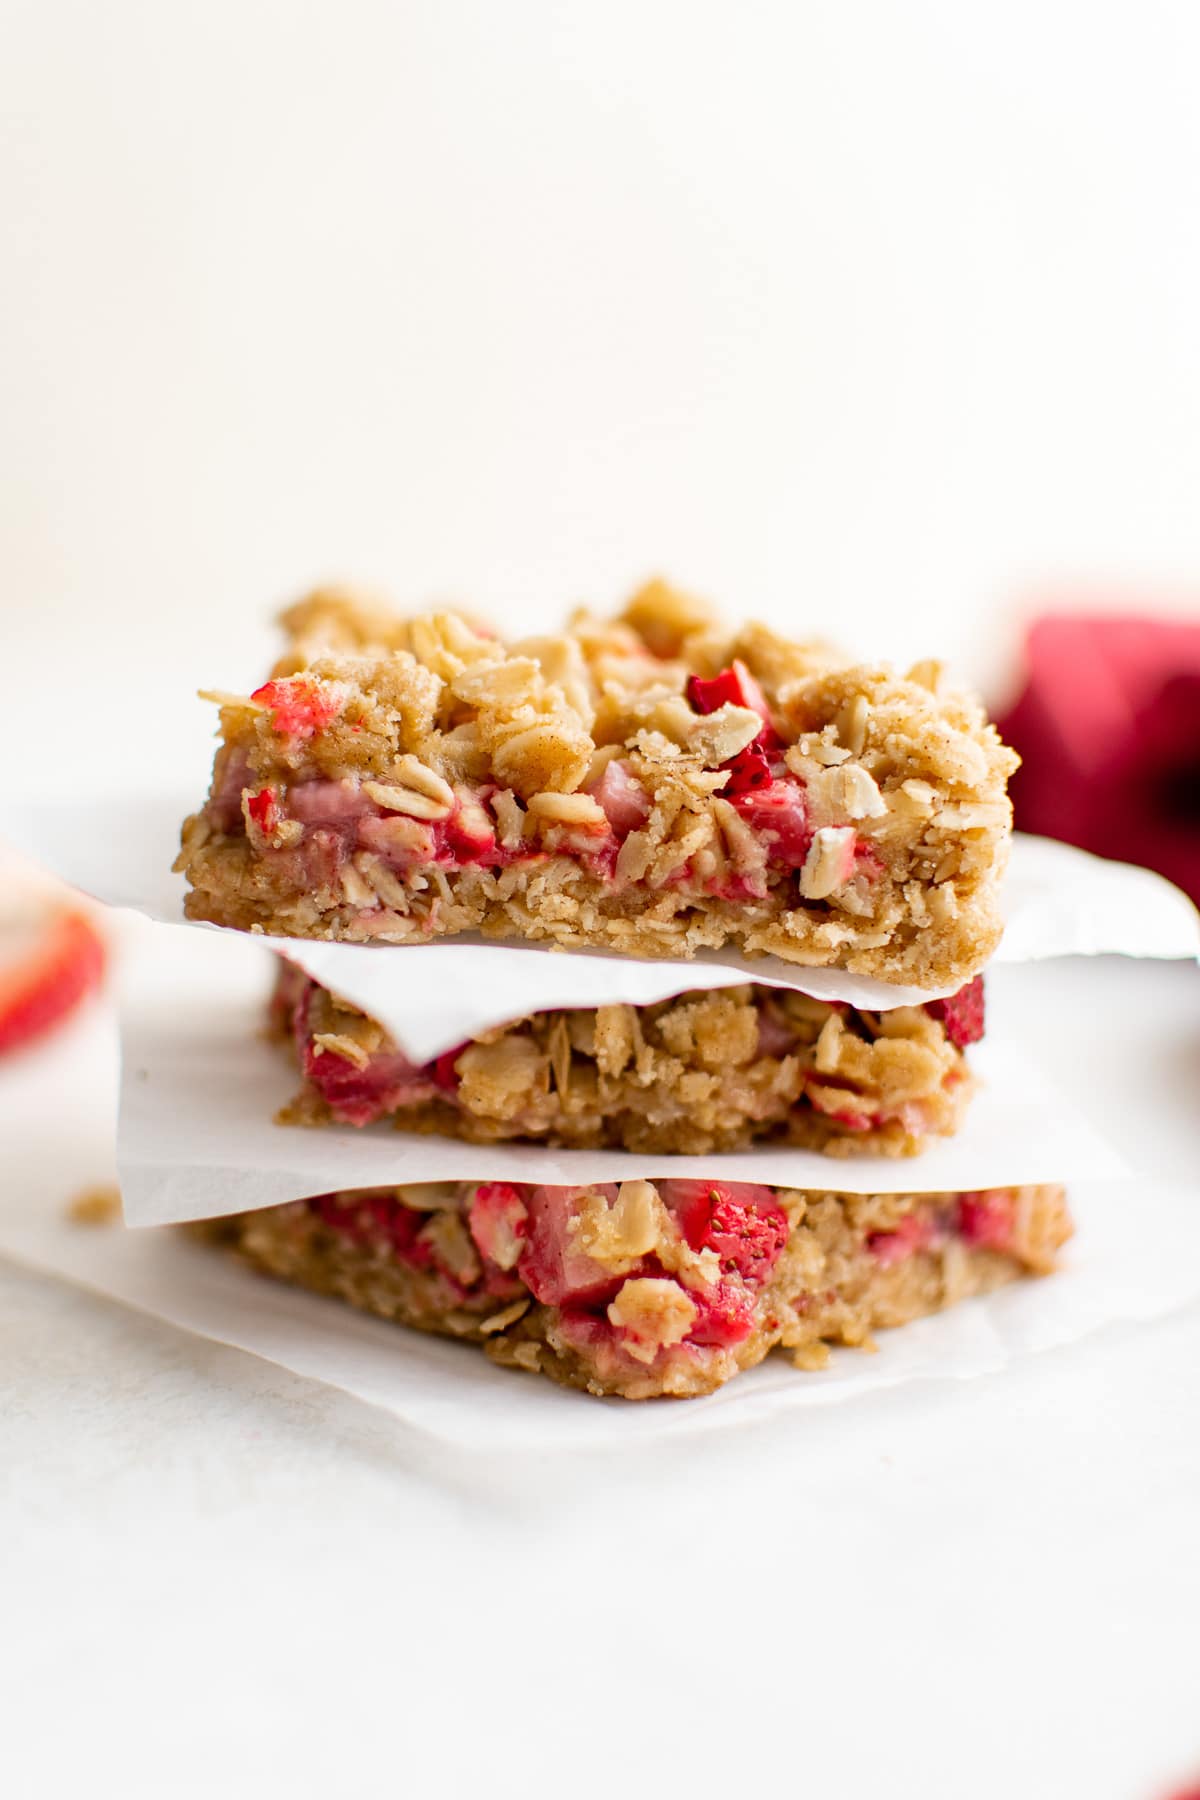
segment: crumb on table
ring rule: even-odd
[[[119,1189],[114,1185],[88,1187],[78,1192],[68,1203],[67,1214],[72,1223],[87,1226],[96,1226],[112,1223],[120,1216],[121,1198]]]

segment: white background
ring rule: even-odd
[[[362,577],[409,603],[454,596],[521,626],[583,597],[605,604],[653,568],[800,631],[831,630],[867,653],[947,652],[998,696],[1009,679],[1019,613],[1047,593],[1119,592],[1193,610],[1200,562],[1200,15],[1194,5],[945,1],[719,5],[212,0],[0,0],[0,640],[7,780],[32,791],[204,777],[212,720],[190,694],[260,673],[270,609],[321,576]],[[0,1269],[5,1701],[0,1778],[6,1794],[155,1796],[564,1790],[702,1795],[759,1789],[963,1800],[1149,1800],[1200,1756],[1197,1660],[1200,1318],[1194,1313],[1043,1358],[1001,1381],[864,1404],[853,1433],[823,1418],[782,1444],[755,1435],[621,1462],[479,1467],[446,1460],[320,1390],[24,1274]],[[62,1094],[62,1127],[24,1150],[21,1171],[56,1195],[95,1164],[84,1093]],[[1145,1132],[1109,1041],[1107,1110],[1136,1142]],[[1150,972],[1128,1000],[1151,1023],[1178,1001],[1168,971]],[[1103,1016],[1071,1054],[1105,1052]]]
[[[941,0],[753,4],[450,0],[2,0],[0,72],[0,554],[8,724],[30,746],[23,777],[93,783],[110,770],[197,773],[213,723],[192,692],[261,675],[270,609],[316,579],[344,575],[384,586],[405,604],[458,596],[513,623],[549,616],[580,597],[606,604],[657,568],[741,611],[835,632],[864,650],[948,653],[997,693],[1005,684],[1016,614],[1047,592],[1112,589],[1194,608],[1200,559],[1200,109],[1194,104],[1200,21],[1194,4]]]

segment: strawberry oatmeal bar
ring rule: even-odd
[[[963,984],[982,968],[1001,935],[995,896],[1012,826],[1006,783],[1017,762],[973,700],[942,690],[938,665],[920,664],[903,677],[881,666],[848,665],[825,647],[788,642],[759,625],[723,632],[698,604],[655,582],[609,622],[578,613],[562,633],[507,644],[454,613],[394,620],[337,595],[320,595],[286,615],[292,642],[276,674],[247,698],[219,694],[221,739],[208,801],[185,825],[179,866],[189,879],[188,915],[228,926],[294,936],[401,944],[466,932],[673,959],[723,945],[925,986]]]
[[[1028,1274],[1047,1273],[1072,1229],[1062,1189],[1042,1187],[953,1194],[866,1196],[795,1191],[715,1180],[635,1180],[588,1188],[543,1187],[496,1182],[331,1194],[186,1228],[234,1250],[258,1269],[404,1324],[479,1343],[495,1361],[598,1394],[638,1398],[703,1395],[780,1347],[803,1370],[823,1366],[829,1343],[870,1347],[872,1330],[903,1324]]]
[[[974,1088],[963,1051],[984,1035],[983,977],[948,999],[884,1012],[866,1012],[759,985],[688,993],[654,1005],[546,1011],[499,1026],[421,1066],[411,1062],[379,1025],[282,960],[270,1014],[271,1028],[289,1047],[305,1078],[298,1097],[280,1116],[280,1123],[366,1125],[385,1118],[401,1129],[445,1134],[484,1142],[520,1138],[567,1146],[700,1154],[742,1147],[764,1137],[831,1153],[914,1154],[933,1136],[955,1132]]]

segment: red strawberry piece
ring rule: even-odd
[[[771,1188],[747,1183],[681,1180],[665,1180],[656,1184],[664,1204],[673,1214],[688,1244],[696,1250],[714,1249],[726,1274],[736,1274],[751,1285],[761,1284],[769,1275],[787,1240],[789,1229],[787,1216]]]
[[[359,1069],[345,1059],[306,1042],[303,1052],[303,1072],[311,1080],[334,1115],[342,1122],[364,1126],[387,1114],[434,1097],[436,1091],[430,1072],[415,1067],[399,1052],[371,1056],[364,1068]]]
[[[779,741],[772,725],[768,705],[762,688],[743,662],[737,659],[711,679],[690,675],[687,685],[687,698],[694,709],[701,714],[709,714],[727,703],[756,711],[764,721],[765,729],[756,741],[762,743],[775,743]]]
[[[875,881],[887,872],[887,865],[872,844],[859,839],[855,846],[853,864],[853,874],[865,876],[868,881]]]
[[[458,864],[493,860],[497,849],[496,833],[491,817],[479,801],[460,797],[453,812],[441,825],[440,832],[446,847]]]
[[[606,766],[599,781],[588,791],[605,812],[610,826],[618,838],[623,838],[642,824],[649,815],[651,801],[640,782],[632,776],[621,760],[613,759]]]
[[[438,1087],[448,1092],[455,1092],[459,1084],[459,1079],[456,1069],[457,1059],[468,1046],[468,1042],[464,1042],[440,1055],[432,1063],[432,1079]]]
[[[930,1016],[941,1021],[950,1040],[956,1047],[962,1049],[983,1039],[985,1026],[985,1001],[983,976],[978,976],[955,994],[944,999],[928,1002],[925,1007]]]
[[[688,1295],[697,1309],[697,1316],[687,1335],[686,1342],[704,1346],[729,1347],[744,1341],[751,1333],[755,1324],[756,1302],[753,1290],[734,1280],[722,1280],[712,1290],[688,1289]]]
[[[517,1263],[528,1234],[529,1215],[519,1189],[513,1183],[481,1183],[476,1189],[468,1213],[468,1223],[471,1235],[481,1255],[490,1263],[504,1270],[512,1269]]]
[[[358,1242],[366,1238],[373,1218],[359,1200],[352,1203],[338,1193],[313,1196],[307,1202],[309,1211],[316,1214],[328,1228]]]
[[[405,1205],[388,1190],[350,1195],[335,1193],[318,1196],[307,1203],[328,1227],[362,1244],[384,1241],[396,1259],[418,1269],[428,1269],[436,1263],[432,1248],[420,1235],[428,1220],[428,1214]]]
[[[523,1194],[529,1217],[526,1243],[517,1271],[538,1300],[555,1306],[570,1302],[592,1304],[612,1298],[626,1276],[616,1276],[578,1247],[571,1225],[584,1193],[599,1193],[611,1204],[617,1197],[616,1183],[588,1188],[531,1187]]]
[[[605,827],[605,835],[599,838],[595,848],[584,852],[580,852],[581,862],[595,880],[610,881],[614,879],[620,848],[620,844],[616,836]]]
[[[281,735],[293,738],[306,739],[323,730],[338,712],[342,703],[339,695],[314,677],[298,675],[270,681],[254,691],[250,698],[272,713],[273,728]]]
[[[732,803],[738,812],[763,839],[771,861],[787,867],[800,868],[805,861],[812,839],[804,790],[797,782],[787,779],[773,779],[766,785],[732,795]]]
[[[1011,1245],[1015,1220],[1013,1198],[1007,1190],[963,1193],[958,1201],[957,1232],[967,1243],[1001,1252],[1007,1251]]]
[[[100,983],[107,957],[104,943],[88,919],[82,914],[64,910],[39,923],[32,935],[20,931],[20,947],[0,961],[0,1052],[8,1052],[47,1033],[75,1008],[85,995]]]
[[[247,813],[265,836],[269,837],[273,835],[279,823],[280,813],[276,789],[269,786],[261,789],[258,793],[246,796],[245,804]]]
[[[934,1237],[933,1221],[925,1212],[914,1212],[904,1217],[892,1231],[868,1234],[865,1247],[881,1264],[890,1265],[906,1260],[910,1256],[929,1247]]]
[[[772,781],[772,771],[766,754],[756,741],[720,766],[731,771],[721,797],[730,799],[737,795],[766,787]]]
[[[307,824],[327,826],[341,826],[373,813],[372,803],[354,781],[313,780],[289,787],[288,804],[291,815]]]

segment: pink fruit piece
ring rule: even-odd
[[[30,942],[24,933],[21,953],[0,963],[0,1054],[12,1050],[45,1034],[67,1016],[102,977],[106,959],[104,943],[86,916],[69,911],[58,913],[39,924]]]
[[[555,1306],[568,1302],[594,1304],[612,1298],[626,1276],[614,1274],[578,1247],[572,1227],[583,1194],[601,1194],[611,1206],[617,1195],[616,1183],[588,1188],[533,1187],[526,1190],[524,1197],[528,1212],[527,1240],[517,1270],[538,1301]]]
[[[496,833],[490,816],[478,801],[460,798],[451,816],[442,825],[441,831],[446,847],[458,864],[493,860],[497,847]]]
[[[934,1237],[934,1224],[927,1214],[914,1212],[904,1217],[892,1231],[870,1233],[866,1240],[866,1248],[875,1259],[886,1266],[902,1262],[912,1255],[929,1247]]]
[[[274,833],[279,822],[280,816],[276,790],[269,786],[246,798],[246,811],[264,835],[270,837]]]
[[[711,679],[692,675],[687,683],[687,698],[694,709],[701,714],[708,714],[727,704],[747,708],[758,713],[763,720],[765,729],[755,741],[767,747],[780,741],[772,725],[769,709],[763,690],[744,663],[737,659]]]
[[[329,826],[344,825],[372,813],[372,804],[356,783],[349,781],[315,780],[292,785],[289,789],[288,805],[291,815],[307,824]]]
[[[772,781],[772,770],[766,754],[757,743],[753,743],[721,766],[729,770],[729,778],[722,792],[722,798],[731,799],[735,796],[766,787]]]
[[[399,1052],[371,1057],[362,1070],[342,1058],[310,1045],[305,1046],[303,1065],[305,1075],[311,1080],[334,1115],[342,1122],[364,1127],[386,1114],[433,1098],[435,1090],[431,1074],[414,1066]]]
[[[977,976],[957,993],[944,999],[928,1002],[925,1007],[930,1016],[941,1021],[950,1040],[960,1050],[981,1040],[985,1029],[985,1000],[983,976]]]
[[[456,1066],[457,1059],[469,1045],[464,1042],[438,1056],[429,1067],[432,1079],[437,1086],[446,1092],[453,1092],[457,1090],[459,1082]]]
[[[789,1230],[787,1215],[770,1188],[753,1184],[705,1181],[665,1180],[656,1184],[664,1204],[672,1212],[688,1244],[696,1251],[715,1250],[724,1273],[737,1275],[749,1285],[759,1285],[765,1281],[787,1242]]]
[[[756,1304],[754,1291],[736,1280],[722,1279],[712,1290],[689,1290],[689,1297],[697,1309],[697,1316],[688,1334],[687,1342],[705,1346],[728,1347],[744,1341],[751,1333],[755,1324]]]
[[[771,862],[798,869],[805,862],[812,839],[804,790],[797,782],[789,779],[772,779],[768,784],[732,795],[732,804],[740,815],[762,839]]]
[[[273,728],[281,735],[306,740],[327,726],[340,709],[341,697],[312,676],[297,675],[267,682],[251,695],[251,699],[271,712]]]
[[[511,1183],[483,1183],[477,1187],[468,1212],[468,1226],[477,1248],[486,1261],[504,1270],[512,1269],[518,1262],[528,1234],[529,1214],[518,1188]]]
[[[621,839],[640,826],[649,815],[651,805],[649,797],[639,781],[631,775],[621,759],[613,759],[606,766],[600,779],[588,792],[601,807],[614,834]]]
[[[957,1231],[964,1241],[982,1248],[1003,1252],[1008,1250],[1012,1241],[1014,1226],[1014,1208],[1012,1194],[1003,1190],[961,1194],[957,1214]]]
[[[405,1206],[389,1193],[365,1193],[348,1198],[336,1193],[318,1196],[307,1203],[328,1227],[364,1244],[383,1237],[397,1259],[417,1268],[428,1268],[434,1260],[430,1246],[417,1237],[427,1219],[421,1212]]]

